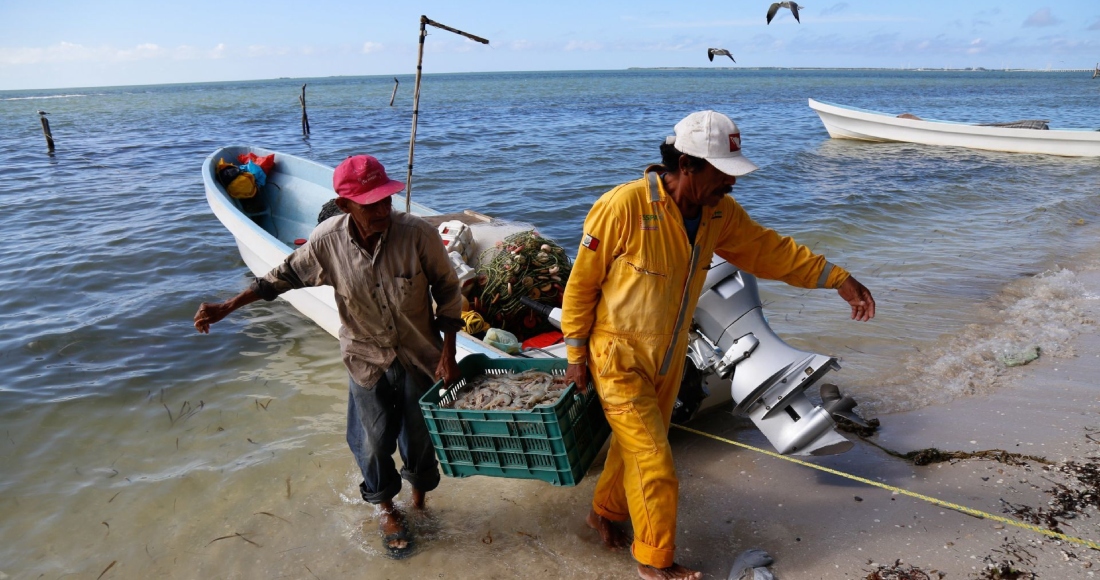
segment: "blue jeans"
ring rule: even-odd
[[[392,501],[402,487],[401,479],[407,480],[415,489],[425,492],[433,491],[439,485],[440,477],[435,451],[419,406],[419,399],[435,383],[417,369],[408,373],[396,359],[391,366],[372,388],[364,388],[349,378],[349,400],[347,418],[347,441],[364,477],[359,489],[364,500],[373,504]],[[399,451],[404,465],[399,473],[392,458],[396,447]]]

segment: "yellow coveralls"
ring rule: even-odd
[[[713,253],[744,270],[761,278],[781,280],[795,286],[837,288],[850,275],[796,242],[756,223],[731,196],[724,196],[716,207],[704,207],[694,245],[689,244],[681,212],[657,176],[658,166],[650,166],[642,179],[618,186],[598,199],[584,222],[584,235],[563,296],[562,329],[567,345],[569,364],[587,363],[612,431],[609,453],[594,494],[593,510],[613,522],[631,519],[634,531],[633,555],[640,563],[664,569],[673,563],[678,495],[678,483],[667,435],[686,357],[688,331]]]

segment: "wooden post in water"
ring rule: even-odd
[[[393,106],[393,103],[395,98],[399,83],[398,79],[395,77],[394,79],[395,83],[389,104],[389,106]]]
[[[47,113],[41,110],[37,111],[40,116],[41,127],[46,140],[49,154],[53,154],[55,151],[55,146],[54,142],[47,118],[46,117]]]
[[[306,88],[306,84],[303,84],[299,98],[302,113],[301,117],[301,121],[303,136],[309,136],[310,132],[309,124],[306,106],[306,99],[305,94]]]
[[[418,109],[422,72],[422,67],[424,44],[427,34],[426,25],[431,25],[460,35],[483,44],[489,44],[489,40],[455,29],[431,20],[422,14],[420,21],[419,49],[414,90],[414,103],[406,180],[406,213],[411,213],[412,179],[414,152],[418,115]]]

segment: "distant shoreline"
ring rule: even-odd
[[[924,72],[1078,72],[1089,73],[1093,72],[1094,68],[1072,69],[1049,69],[995,68],[974,67],[960,68],[934,68],[928,67],[906,68],[874,67],[732,67],[725,66],[721,67],[630,67],[624,70],[685,70],[689,71],[704,70],[753,70],[762,71],[766,70],[819,71],[901,71]]]
[[[536,70],[442,72],[426,73],[425,76],[448,75],[471,75],[561,73],[610,73],[634,71],[800,71],[808,72],[849,71],[882,72],[961,72],[1038,73],[1071,73],[1093,74],[1094,68],[1055,69],[997,68],[970,67],[964,68],[894,67],[760,67],[738,66],[705,66],[701,67],[633,67],[614,69]],[[87,86],[71,86],[24,88],[0,88],[0,94],[5,93],[105,89],[164,86],[191,84],[208,84],[280,81],[296,83],[327,79],[372,78],[386,79],[387,84],[391,78],[413,79],[414,73],[387,73],[366,75],[331,75],[320,77],[280,77],[244,78],[228,80],[188,80],[165,83]]]

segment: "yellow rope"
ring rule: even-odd
[[[470,334],[475,334],[486,331],[491,327],[478,312],[472,310],[468,310],[461,313],[461,317],[465,324],[464,330]]]
[[[745,444],[713,435],[702,431],[679,425],[671,425],[682,430],[729,444],[828,473],[918,499],[946,508],[979,518],[992,520],[1069,542],[1085,546],[1095,550],[1100,550],[1100,544],[1094,541],[1071,536],[1005,517],[992,514],[957,504],[947,502],[942,500],[839,471]]]

